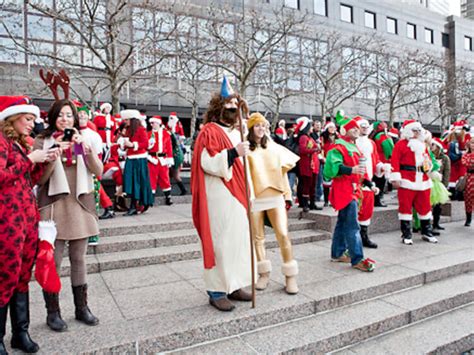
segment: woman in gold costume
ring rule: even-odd
[[[262,291],[268,286],[270,275],[272,269],[270,260],[266,259],[264,224],[266,216],[273,227],[279,245],[283,261],[282,272],[285,277],[286,292],[290,294],[296,294],[298,290],[296,279],[298,272],[298,263],[293,259],[292,246],[288,234],[288,223],[287,208],[291,207],[291,193],[287,173],[293,167],[300,158],[284,147],[272,141],[267,134],[268,121],[259,113],[253,113],[247,122],[249,132],[247,137],[250,144],[250,153],[248,158],[251,181],[251,192],[252,202],[251,206],[252,232],[254,238],[257,260],[257,266],[259,277],[255,288]]]

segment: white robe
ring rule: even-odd
[[[207,291],[231,293],[236,290],[251,285],[251,268],[249,224],[246,209],[231,193],[224,184],[221,179],[228,181],[232,178],[232,167],[228,168],[227,151],[226,149],[211,157],[204,147],[201,157],[201,166],[204,171],[210,226],[216,263],[213,269],[204,269],[204,279]],[[227,135],[234,146],[240,142],[240,134],[237,130],[219,126]]]

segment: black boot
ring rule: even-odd
[[[75,309],[75,318],[80,321],[88,325],[94,326],[99,323],[99,319],[92,314],[88,306],[87,301],[87,284],[77,286],[72,287],[74,299]]]
[[[413,245],[412,238],[411,221],[400,220],[401,226],[401,230],[402,234],[401,239],[402,237],[402,242],[407,245]]]
[[[437,243],[438,241],[434,235],[433,234],[431,223],[431,221],[429,220],[420,220],[421,225],[421,229],[422,239],[431,243]]]
[[[435,204],[437,205],[434,205],[432,210],[433,216],[433,229],[441,230],[445,230],[445,228],[441,226],[440,225],[441,210],[442,210],[440,204]]]
[[[472,212],[470,213],[466,212],[466,221],[464,226],[469,227],[471,225],[472,219]]]
[[[317,206],[314,200],[310,200],[309,207],[310,210],[322,210],[322,208]]]
[[[328,207],[329,205],[329,198],[330,188],[328,187],[323,187],[324,199],[324,207]]]
[[[107,207],[109,208],[105,208],[103,214],[98,218],[101,220],[114,218],[115,216],[115,214],[112,207]]]
[[[35,353],[39,351],[39,346],[31,338],[28,332],[30,322],[29,305],[29,296],[28,292],[23,293],[15,292],[9,302],[11,323],[12,327],[12,332],[11,347],[14,349],[19,349],[26,353]]]
[[[171,191],[164,191],[165,199],[165,204],[169,206],[170,206],[174,203],[173,202],[171,198]]]
[[[8,355],[4,343],[4,337],[6,333],[6,323],[7,319],[8,305],[3,306],[5,307],[0,307],[0,355]]]
[[[364,247],[370,248],[374,248],[374,249],[378,247],[378,245],[369,239],[368,234],[368,226],[362,225],[360,225],[360,233],[362,241]]]
[[[182,181],[178,181],[177,184],[181,192],[180,191],[180,196],[183,196],[187,194],[187,191],[185,186],[183,182]]]
[[[47,314],[47,326],[54,331],[58,332],[62,332],[67,330],[67,325],[61,317],[59,305],[59,293],[50,293],[43,291],[43,296],[46,304]]]
[[[308,199],[307,197],[301,197],[300,205],[300,209],[301,207],[304,213],[305,213],[309,212]]]

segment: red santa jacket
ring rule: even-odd
[[[421,141],[417,139],[402,139],[395,144],[391,160],[392,170],[390,181],[400,181],[402,188],[418,191],[423,191],[432,188],[432,182],[428,175],[428,173],[423,171],[423,163],[426,159],[430,160],[429,152],[425,144]]]
[[[160,129],[157,131],[151,130],[148,134],[148,160],[152,163],[156,165],[159,161],[162,166],[171,166],[174,164],[172,144],[171,136],[169,132],[165,129]]]
[[[310,137],[306,135],[301,135],[299,139],[299,154],[300,158],[299,165],[300,176],[310,176],[313,174],[313,170],[312,166],[313,162],[313,155],[318,152],[318,147],[315,141]]]
[[[127,152],[127,159],[147,158],[148,140],[148,136],[145,128],[141,126],[137,128],[137,132],[131,137],[127,131],[127,136],[130,142],[132,142],[134,146],[131,148],[127,148],[126,152]]]
[[[93,122],[96,126],[98,132],[102,139],[103,143],[110,147],[114,141],[114,133],[117,127],[114,117],[109,114],[107,115],[99,115],[95,117]]]

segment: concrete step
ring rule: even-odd
[[[88,273],[97,273],[103,271],[141,266],[167,263],[186,260],[192,260],[201,258],[201,246],[196,233],[191,230],[180,230],[150,234],[131,235],[103,238],[98,246],[89,247],[91,252],[86,256],[86,261]],[[303,229],[291,234],[292,245],[307,243],[331,239],[329,233],[308,229]],[[265,244],[268,249],[279,247],[274,233],[268,233]],[[70,262],[65,258],[61,267],[61,277],[70,275]],[[302,221],[296,221],[295,228],[303,227],[308,222]]]
[[[456,309],[440,314],[401,328],[366,341],[346,348],[340,351],[333,353],[339,355],[370,354],[382,353],[385,354],[447,354],[460,354],[474,349],[474,327],[473,323],[474,311],[474,303],[469,305],[463,306]]]
[[[191,244],[199,242],[199,238],[195,229],[181,229],[177,230],[165,231],[157,233],[146,233],[130,235],[121,235],[104,237],[99,240],[99,245],[95,246],[89,246],[88,250],[88,254],[100,254],[125,251],[181,245]],[[290,221],[289,228],[292,233],[290,236],[293,244],[307,243],[322,240],[329,239],[331,234],[306,228],[314,224],[310,221]],[[277,242],[274,234],[271,229],[267,229],[266,247],[272,248],[277,246]]]
[[[396,265],[384,267],[371,274],[363,273],[352,273],[345,277],[301,285],[299,295],[289,296],[279,288],[273,287],[257,294],[257,307],[252,310],[248,304],[237,303],[237,309],[230,313],[218,312],[207,305],[194,306],[195,300],[191,293],[187,295],[175,294],[172,284],[163,285],[127,292],[129,305],[125,312],[132,318],[115,320],[94,329],[82,326],[70,330],[68,341],[58,342],[59,334],[50,334],[42,324],[35,332],[44,333],[42,350],[66,353],[75,352],[88,353],[154,353],[168,351],[190,353],[253,353],[310,352],[319,353],[332,351],[360,342],[369,338],[469,303],[474,301],[474,260],[463,258],[453,259],[454,254],[447,258],[414,263],[408,268]],[[142,317],[142,307],[154,307],[162,302],[169,305],[171,311]],[[178,298],[177,303],[186,303],[175,311],[175,303],[165,299],[154,299],[157,292]],[[107,300],[101,299],[94,304],[96,308]],[[199,303],[206,300],[205,295],[199,296]],[[119,292],[116,303],[124,297]],[[106,271],[103,277],[108,278]]]
[[[450,310],[460,306],[466,305],[474,301],[474,273],[468,273],[444,280],[401,291],[397,293],[326,312],[268,327],[211,343],[180,350],[173,350],[173,353],[215,353],[226,352],[289,353],[323,353],[330,352],[350,344],[354,344],[364,340]],[[465,325],[472,317],[472,303],[470,313],[467,307],[460,315]],[[406,353],[409,348],[403,341],[395,348],[397,353]],[[383,353],[383,348],[379,348],[378,342],[374,342],[372,347],[368,349],[375,353]],[[473,329],[470,322],[470,328],[465,329],[461,338],[465,339]],[[449,333],[450,329],[437,325],[440,332]],[[242,351],[242,347],[247,347],[247,351]],[[371,353],[362,351],[363,354]]]

